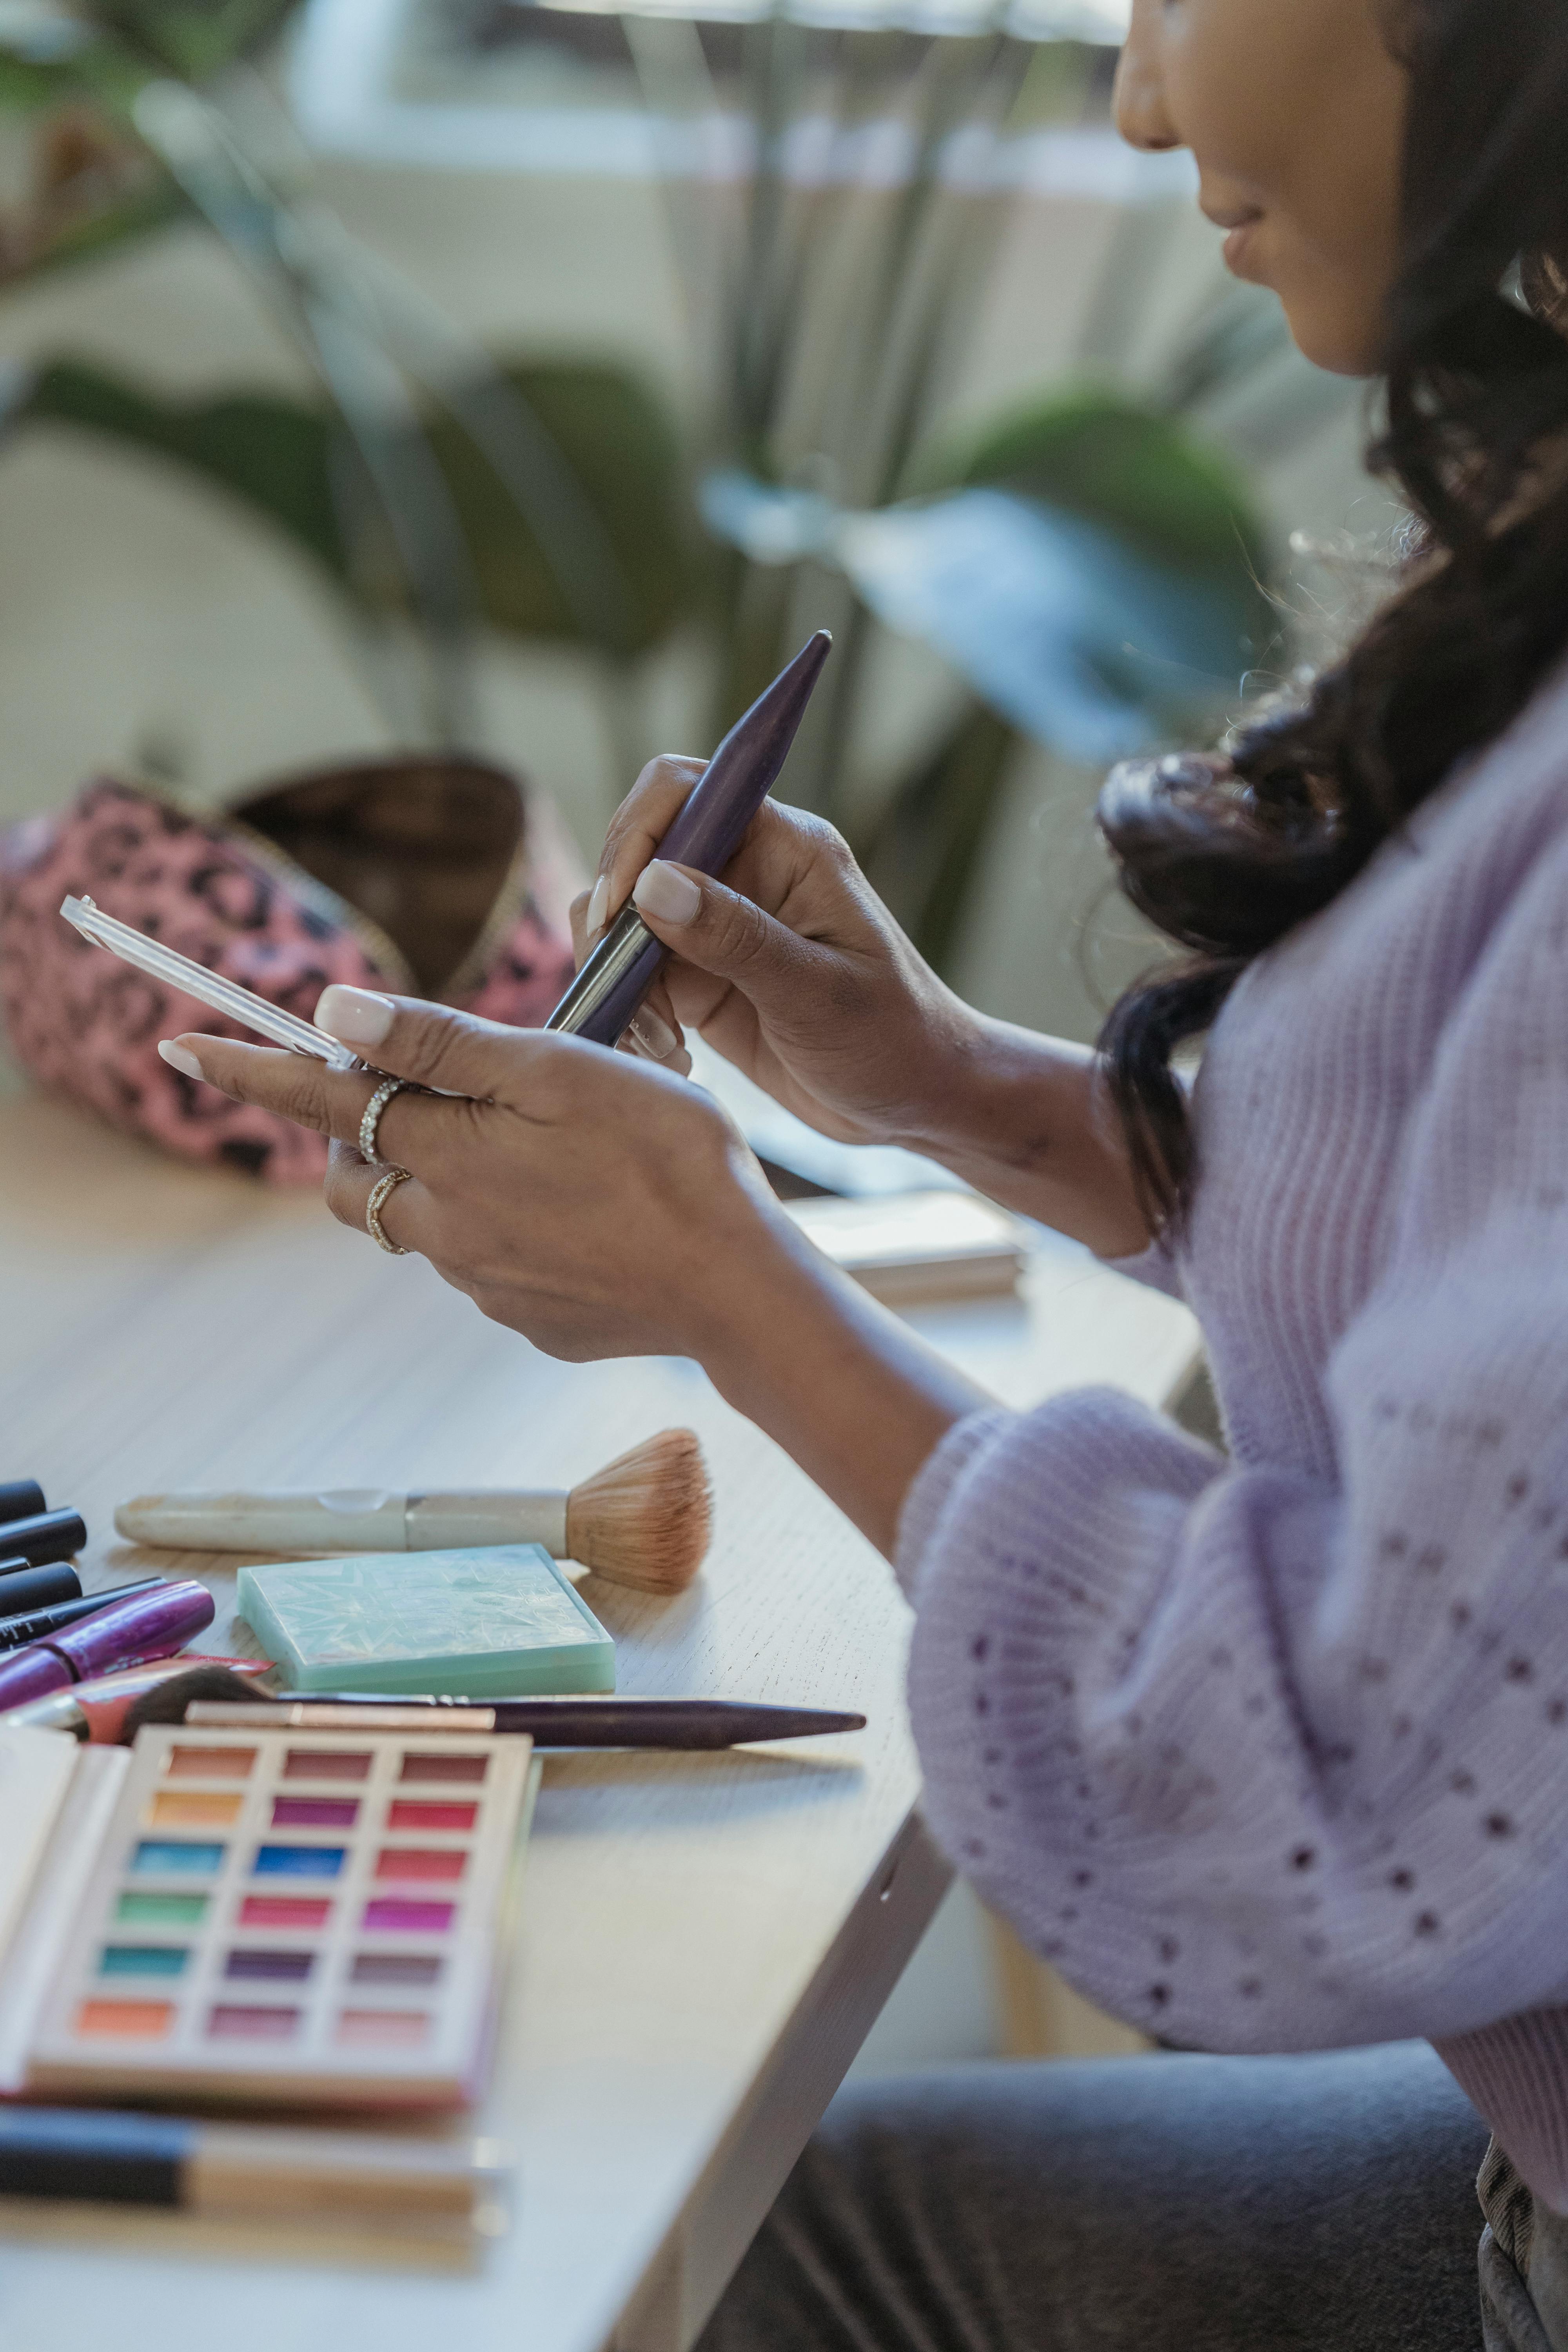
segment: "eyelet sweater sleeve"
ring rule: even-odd
[[[1096,1390],[961,1423],[925,1465],[905,1505],[898,1567],[916,1608],[909,1692],[932,1826],[966,1874],[1072,1981],[1120,2016],[1173,2041],[1220,2050],[1287,2050],[1409,2036],[1456,2037],[1568,2000],[1568,711],[1561,689],[1469,780],[1441,795],[1424,831],[1387,848],[1343,898],[1249,971],[1215,1029],[1196,1103],[1202,1176],[1181,1272],[1206,1332],[1234,1449],[1225,1459],[1121,1393]]]

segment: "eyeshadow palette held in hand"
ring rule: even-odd
[[[144,1727],[133,1749],[77,1746],[47,1731],[0,1730],[0,2092],[163,2101],[444,2110],[469,2105],[481,2088],[516,1870],[538,1770],[527,1738]]]

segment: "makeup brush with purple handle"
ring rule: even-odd
[[[833,642],[829,632],[819,630],[726,735],[659,844],[658,857],[714,877],[721,877],[782,769]],[[670,952],[629,902],[616,917],[543,1025],[613,1047],[634,1016]]]

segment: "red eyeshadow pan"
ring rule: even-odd
[[[483,1755],[426,1752],[405,1753],[399,1778],[405,1781],[443,1782],[450,1784],[479,1785],[487,1775],[489,1758]]]
[[[389,1830],[428,1832],[466,1832],[472,1830],[479,1812],[478,1802],[407,1800],[394,1800],[388,1808],[386,1825]]]
[[[384,1848],[378,1853],[374,1874],[377,1879],[427,1882],[453,1882],[462,1877],[468,1855],[462,1848]]]
[[[243,1899],[239,1913],[240,1924],[246,1927],[317,1929],[325,1924],[331,1906],[327,1898],[251,1895]]]

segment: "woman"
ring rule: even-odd
[[[976,1017],[919,962],[827,827],[770,805],[721,886],[651,856],[696,764],[656,761],[616,819],[584,919],[593,935],[629,892],[676,958],[639,1030],[642,1061],[338,988],[317,1018],[384,1070],[474,1099],[399,1095],[385,1110],[381,1148],[413,1175],[386,1203],[390,1234],[548,1350],[687,1352],[894,1557],[917,1610],[910,1692],[933,1823],[962,1866],[1079,1986],[1162,2039],[1229,2055],[984,2074],[841,2100],[811,2147],[711,2326],[715,2352],[748,2347],[1430,2346],[1474,2352],[1468,2180],[1488,2120],[1482,2292],[1488,2346],[1568,2351],[1568,345],[1559,333],[1568,257],[1568,18],[1548,0],[1138,0],[1117,88],[1120,127],[1141,147],[1191,146],[1233,269],[1278,291],[1301,349],[1325,367],[1387,377],[1389,428],[1376,457],[1426,520],[1400,593],[1343,661],[1217,759],[1134,766],[1110,779],[1100,816],[1130,895],[1191,957],[1122,1002],[1096,1055]],[[1021,1416],[996,1410],[802,1246],[720,1113],[681,1082],[680,1024],[693,1025],[789,1108],[835,1137],[909,1144],[1151,1280],[1182,1287],[1203,1317],[1232,1444],[1227,1462],[1116,1393],[1068,1395]],[[242,1045],[184,1037],[175,1066],[352,1141],[373,1082]],[[340,1147],[328,1190],[336,1214],[363,1225],[374,1173]],[[1169,1070],[1173,1049],[1208,1033],[1192,1103]]]

